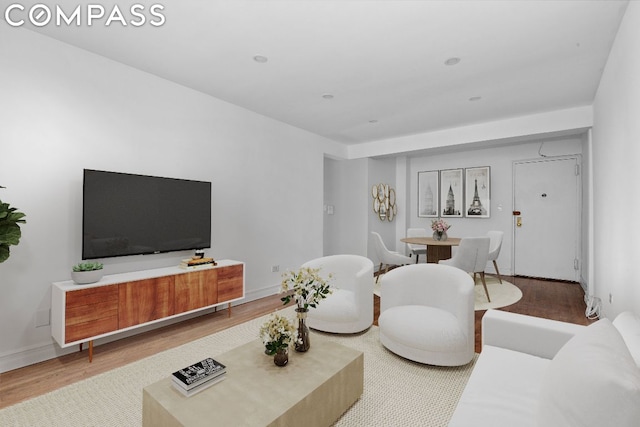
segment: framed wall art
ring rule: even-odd
[[[418,172],[418,217],[427,218],[438,217],[439,209],[440,190],[439,181],[439,171],[426,171]]]
[[[440,202],[439,209],[441,217],[463,217],[463,195],[463,169],[449,169],[440,171]]]
[[[465,168],[465,213],[468,218],[490,218],[490,167],[485,167]]]

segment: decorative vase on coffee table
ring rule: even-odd
[[[284,347],[286,348],[282,348],[278,349],[274,356],[274,364],[280,367],[283,367],[287,365],[288,361],[288,348]]]
[[[296,309],[298,320],[298,340],[295,346],[295,350],[299,352],[306,352],[310,347],[310,342],[309,329],[306,324],[306,320],[308,312],[308,309],[302,308],[298,308]]]

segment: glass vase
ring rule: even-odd
[[[310,347],[310,340],[309,329],[306,324],[306,320],[308,312],[308,309],[300,308],[296,309],[298,320],[298,340],[295,346],[295,350],[299,352],[306,352]]]
[[[282,348],[278,349],[274,356],[274,363],[276,366],[283,367],[287,365],[288,363],[288,349],[286,348]]]
[[[438,232],[439,231],[434,231],[433,235],[433,239],[437,241],[446,241],[448,237],[446,231]]]

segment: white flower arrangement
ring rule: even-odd
[[[316,269],[308,267],[304,267],[296,271],[288,271],[282,275],[283,279],[281,283],[281,293],[285,293],[293,290],[293,293],[287,295],[281,299],[286,306],[292,299],[296,301],[298,309],[306,310],[310,307],[315,308],[320,301],[333,292],[328,283],[334,276],[330,273],[326,280],[319,275],[320,268]]]
[[[267,354],[274,355],[280,349],[286,349],[298,340],[298,334],[296,329],[293,324],[285,317],[274,312],[261,327],[259,333],[261,339],[267,350]]]

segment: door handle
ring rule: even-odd
[[[522,225],[522,217],[518,216],[516,219],[516,225],[517,227],[521,227]]]

